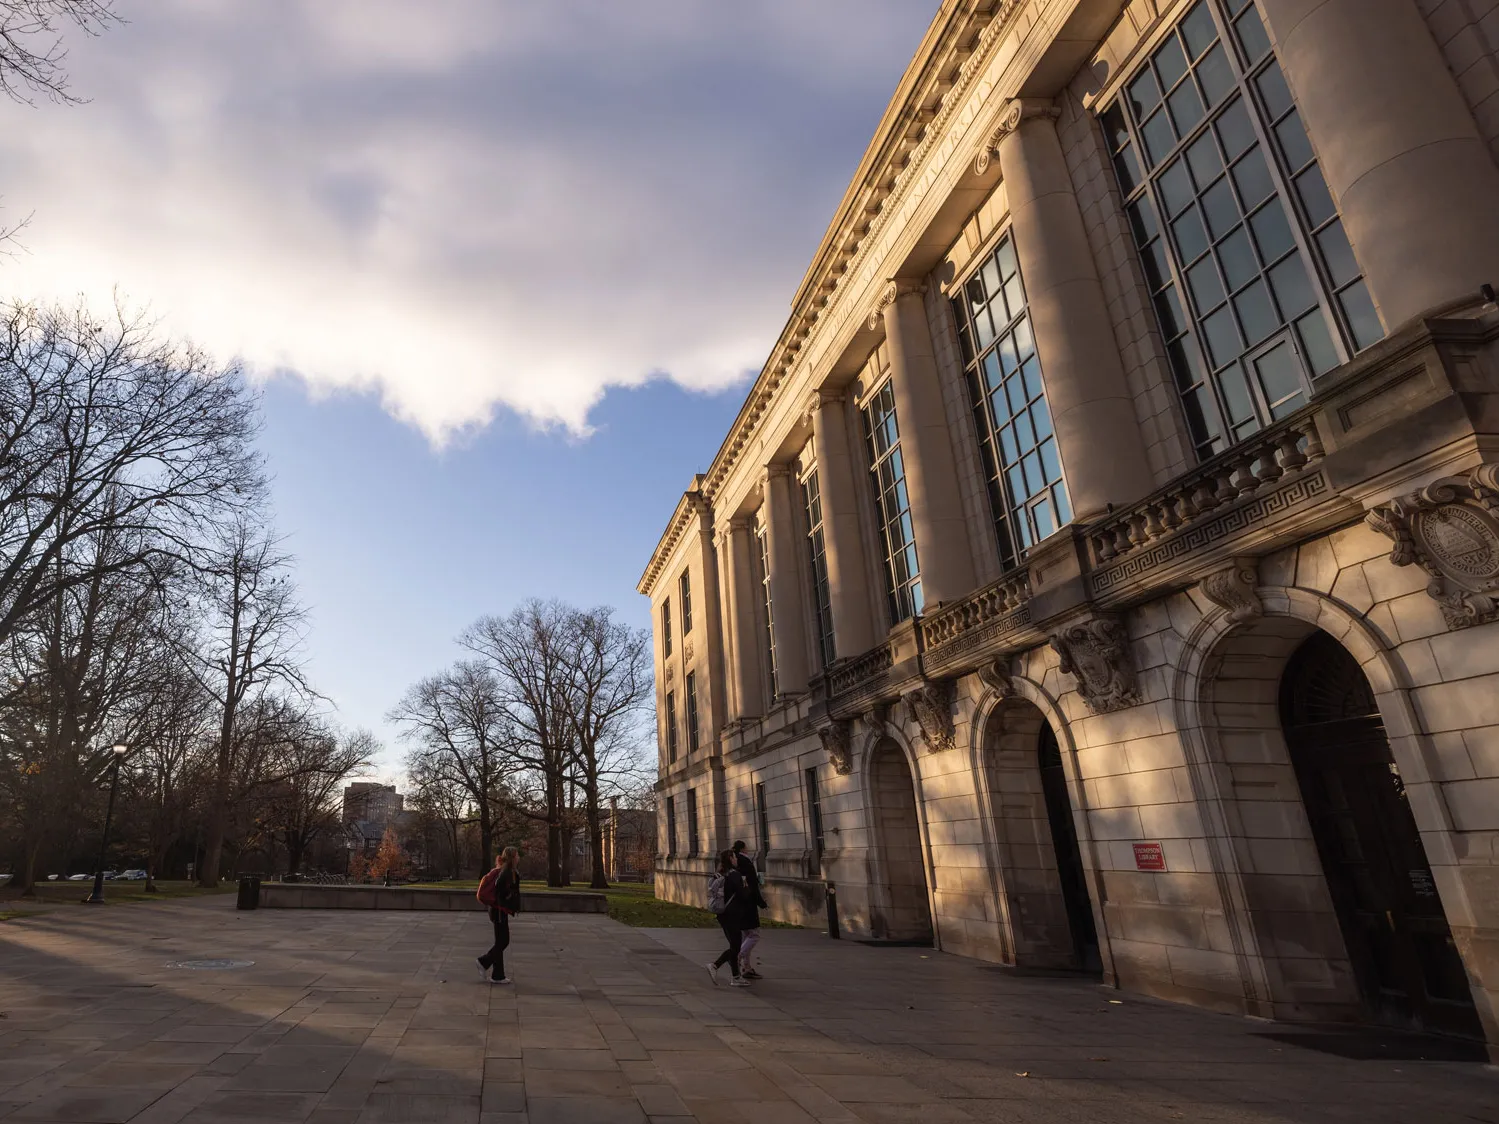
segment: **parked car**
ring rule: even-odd
[[[51,874],[47,875],[47,881],[55,881],[59,880],[60,875],[56,874]]]
[[[92,874],[82,873],[81,873],[68,876],[66,880],[71,881],[86,881],[92,878]]]
[[[121,880],[128,880],[132,881],[141,880],[146,880],[148,876],[147,872],[142,869],[131,869],[123,872],[117,877]]]

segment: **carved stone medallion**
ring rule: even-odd
[[[1395,542],[1389,558],[1397,566],[1418,564],[1431,578],[1426,591],[1439,604],[1449,628],[1461,628],[1499,619],[1499,465],[1485,464],[1463,476],[1443,478],[1425,488],[1376,507],[1366,517],[1368,524]]]
[[[852,759],[850,749],[850,723],[846,721],[836,721],[829,725],[818,728],[818,733],[828,757],[838,775],[848,775],[852,769]]]
[[[1115,617],[1102,616],[1070,625],[1049,637],[1049,642],[1060,658],[1060,670],[1075,677],[1079,693],[1092,710],[1099,714],[1135,706],[1141,701],[1136,688],[1135,674],[1124,628]]]
[[[1010,671],[1009,657],[998,656],[977,668],[978,677],[984,685],[991,689],[1001,698],[1011,698],[1016,692],[1014,683]]]
[[[1228,611],[1228,619],[1234,623],[1241,623],[1263,615],[1264,610],[1258,592],[1259,579],[1256,560],[1251,558],[1238,558],[1229,566],[1210,575],[1201,582],[1200,589],[1209,600]]]
[[[955,743],[952,707],[955,695],[954,683],[950,680],[927,681],[920,687],[905,693],[903,698],[912,719],[919,725],[923,739],[931,752],[940,752],[952,748]]]

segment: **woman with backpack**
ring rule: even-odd
[[[506,977],[503,960],[504,952],[510,943],[509,930],[509,918],[520,911],[520,882],[518,874],[518,850],[513,846],[505,848],[495,860],[495,866],[481,881],[476,894],[479,901],[488,908],[494,931],[494,943],[490,950],[476,960],[482,977],[488,975],[492,984],[507,985],[512,982]]]
[[[716,914],[728,942],[728,948],[713,962],[705,966],[715,987],[719,984],[718,969],[727,962],[732,971],[731,987],[748,987],[750,982],[742,977],[740,969],[740,955],[746,910],[749,903],[747,886],[736,866],[733,852],[726,850],[719,855],[716,875],[709,882],[709,909]]]

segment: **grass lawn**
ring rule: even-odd
[[[622,883],[613,885],[606,891],[591,891],[585,883],[559,889],[563,891],[602,892],[608,901],[608,916],[616,921],[635,927],[692,928],[714,929],[718,926],[717,917],[707,910],[656,899],[652,886],[636,883]],[[418,888],[477,889],[478,880],[454,880],[417,884]],[[528,893],[556,892],[541,882],[522,882],[522,888]],[[767,919],[761,922],[766,928],[795,928],[795,926]]]
[[[92,893],[92,880],[76,882],[37,882],[35,898],[27,898],[6,887],[0,887],[0,920],[9,920],[35,912],[40,908],[80,903]],[[233,882],[223,883],[213,889],[204,889],[191,882],[158,880],[156,893],[145,893],[145,881],[130,881],[114,880],[103,883],[105,904],[149,902],[234,892],[238,886]]]

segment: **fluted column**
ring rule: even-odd
[[[1016,101],[1008,108],[997,150],[1012,218],[1013,237],[1064,474],[1076,520],[1083,521],[1105,513],[1109,504],[1128,503],[1150,492],[1153,484],[1106,302],[1055,125],[1056,111],[1049,104]]]
[[[757,626],[756,594],[753,555],[755,545],[752,521],[743,517],[731,520],[728,533],[728,575],[730,580],[731,678],[734,684],[734,719],[759,717],[764,711],[763,688]]]
[[[1375,302],[1391,332],[1430,307],[1476,291],[1485,283],[1499,284],[1499,172],[1414,0],[1261,0],[1277,53]]]
[[[859,516],[858,470],[854,467],[847,421],[847,399],[840,393],[817,391],[810,404],[823,526],[823,538],[836,657],[841,659],[861,655],[874,645],[874,629]]]
[[[805,541],[795,517],[793,494],[797,484],[787,464],[773,464],[766,468],[765,487],[772,614],[771,624],[776,653],[778,686],[782,694],[799,694],[807,689],[809,675],[807,649],[808,624],[798,551],[805,549]]]
[[[976,586],[972,556],[936,358],[921,287],[915,283],[897,279],[882,299],[883,318],[890,355],[891,379],[924,598],[928,607],[965,596]]]

